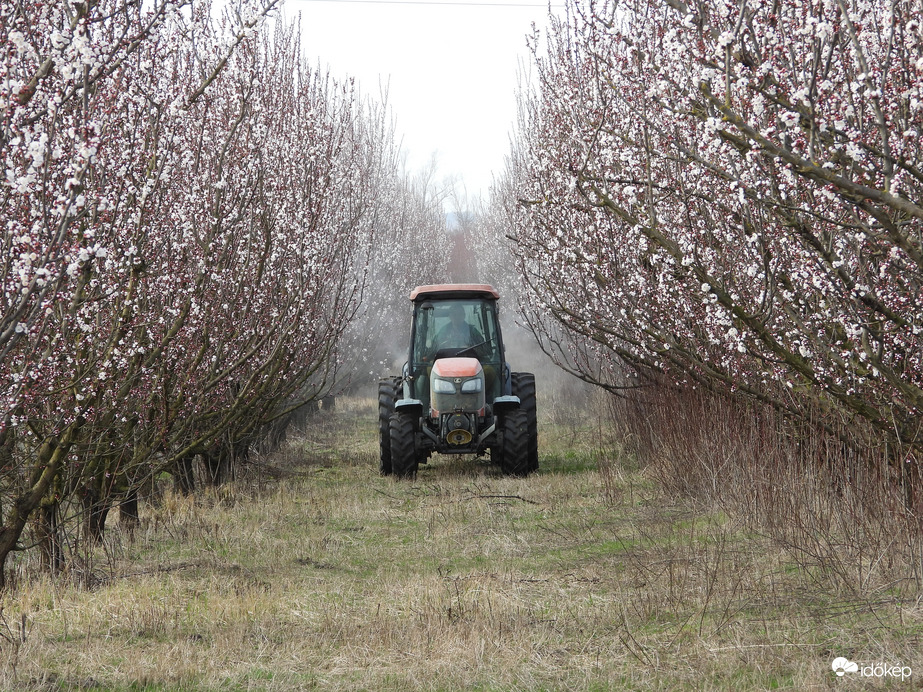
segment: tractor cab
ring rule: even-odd
[[[408,371],[411,397],[420,400],[426,409],[432,404],[430,390],[434,366],[440,359],[474,358],[480,364],[484,379],[483,392],[486,405],[492,407],[496,399],[509,391],[509,368],[504,366],[504,352],[497,312],[497,293],[488,286],[466,286],[449,290],[444,287],[419,287],[412,295],[414,309]],[[478,385],[467,384],[469,390]],[[441,368],[437,368],[437,383]],[[464,384],[461,393],[474,393],[464,390]]]

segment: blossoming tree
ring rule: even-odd
[[[160,470],[173,471],[192,455],[243,446],[263,424],[321,390],[339,338],[361,295],[369,236],[379,204],[378,188],[393,175],[393,146],[380,111],[366,108],[350,83],[337,82],[302,65],[297,33],[292,27],[264,25],[277,0],[248,0],[227,4],[220,15],[206,3],[139,3],[111,0],[94,3],[0,3],[0,43],[5,53],[0,85],[3,228],[3,301],[0,317],[0,448],[2,452],[0,575],[32,515],[39,517],[39,540],[51,568],[61,561],[61,528],[56,523],[61,503],[85,502],[90,533],[99,532],[113,492],[131,493]],[[233,474],[232,458],[220,454],[211,470],[216,480]]]
[[[744,2],[665,0],[661,2],[570,2],[567,18],[552,26],[544,51],[536,35],[533,44],[538,86],[521,98],[521,121],[505,184],[508,214],[523,275],[527,278],[535,330],[574,354],[573,344],[594,345],[598,356],[584,363],[611,362],[636,374],[661,372],[675,381],[756,397],[793,416],[807,416],[809,408],[863,421],[873,435],[893,444],[895,461],[918,458],[922,445],[919,414],[923,403],[921,229],[923,222],[920,134],[923,122],[923,5],[918,1],[832,0]]]

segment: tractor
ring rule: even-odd
[[[401,478],[415,478],[419,464],[425,464],[432,453],[484,455],[488,450],[490,458],[506,475],[525,476],[538,469],[535,379],[533,373],[513,372],[506,360],[497,309],[499,294],[492,286],[484,284],[443,284],[418,286],[409,293],[413,308],[409,356],[399,377],[390,377],[379,382],[380,473]]]

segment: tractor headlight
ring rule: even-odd
[[[448,394],[452,394],[456,393],[455,383],[442,379],[434,378],[432,381],[432,388],[435,393]]]
[[[482,386],[483,380],[479,378],[475,378],[467,381],[462,384],[461,391],[464,393],[476,393],[482,391]]]

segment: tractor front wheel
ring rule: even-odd
[[[500,422],[502,439],[502,452],[500,458],[501,469],[506,475],[522,477],[526,476],[532,471],[530,460],[530,448],[529,421],[525,411],[518,409],[510,411],[503,415]]]
[[[512,386],[512,394],[520,398],[520,409],[526,414],[528,425],[529,471],[537,471],[539,466],[538,453],[537,412],[535,377],[533,373],[515,372],[511,374]]]
[[[393,414],[390,419],[390,440],[391,468],[394,475],[401,479],[413,479],[417,473],[419,458],[416,447],[416,427],[417,417],[412,414],[400,411]]]

